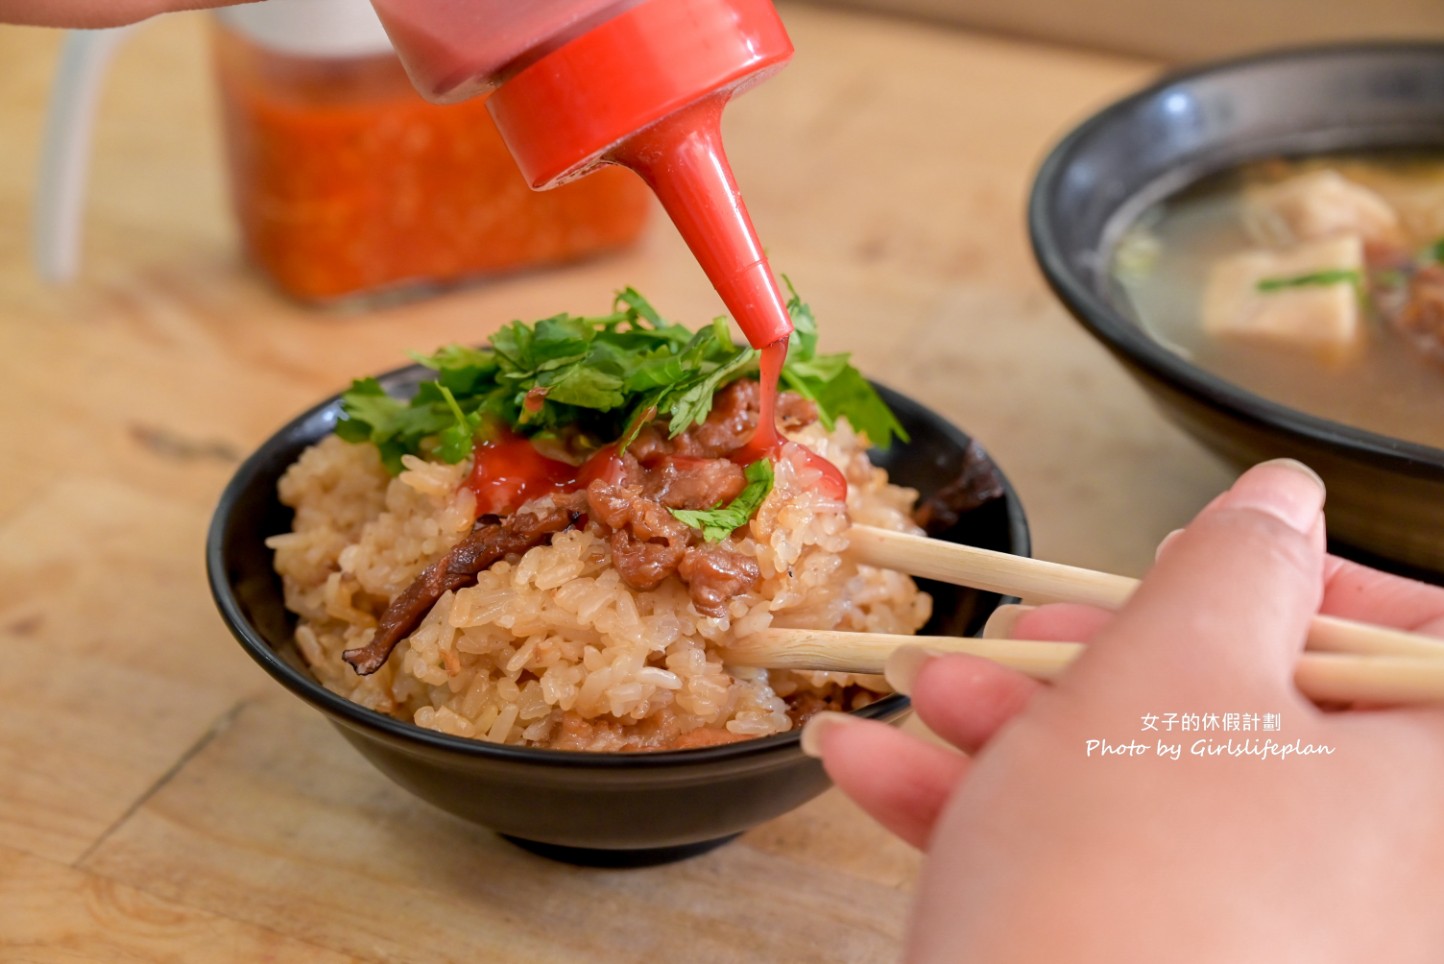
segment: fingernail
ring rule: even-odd
[[[1004,639],[1011,638],[1012,631],[1019,617],[1037,607],[1019,604],[1003,604],[996,607],[985,623],[981,634],[983,638],[998,639]]]
[[[895,691],[906,695],[911,693],[915,681],[923,666],[941,653],[918,645],[906,645],[897,648],[887,658],[884,665],[884,677]]]
[[[1313,481],[1321,491],[1325,488],[1325,483],[1319,474],[1308,465],[1298,460],[1290,458],[1279,458],[1260,463],[1262,467],[1274,467],[1288,469],[1301,473]]]
[[[1155,562],[1159,559],[1170,544],[1182,533],[1183,529],[1175,529],[1164,536],[1157,546],[1155,553]]]
[[[1263,463],[1244,473],[1235,483],[1221,504],[1236,508],[1246,508],[1272,515],[1300,533],[1307,535],[1313,528],[1325,501],[1325,490],[1321,478],[1311,469],[1294,459],[1278,459]]]
[[[852,725],[855,721],[843,713],[831,711],[823,711],[815,714],[805,722],[800,735],[800,746],[805,755],[820,759],[822,756],[822,735],[826,730],[840,726]]]

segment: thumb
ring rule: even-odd
[[[1114,686],[1131,681],[1154,692],[1165,686],[1197,692],[1265,687],[1274,690],[1289,684],[1311,620],[1321,603],[1324,559],[1323,515],[1324,487],[1316,474],[1299,462],[1280,459],[1251,468],[1175,537],[1115,619],[1094,640],[1079,661],[1077,677],[1105,674]]]

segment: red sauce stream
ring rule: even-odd
[[[764,457],[776,462],[787,440],[777,431],[776,402],[781,370],[786,356],[787,342],[780,339],[762,350],[760,362],[760,406],[758,423],[751,440],[729,456],[733,461],[746,465]],[[820,477],[818,484],[828,497],[841,501],[845,500],[848,489],[845,477],[833,463],[800,444],[795,446],[794,458],[803,459],[807,467],[819,473]]]
[[[785,440],[777,430],[776,413],[776,400],[781,369],[786,356],[787,344],[785,340],[767,346],[761,351],[760,368],[759,419],[752,438],[730,456],[733,461],[745,465],[764,457],[776,459],[780,449]]]
[[[786,340],[778,340],[762,350],[759,364],[760,370],[759,419],[757,428],[747,447],[774,450],[780,447],[783,440],[777,431],[776,400],[781,373],[788,347]]]

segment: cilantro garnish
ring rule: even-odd
[[[1358,287],[1362,285],[1362,278],[1360,272],[1354,269],[1328,269],[1296,276],[1261,279],[1257,284],[1257,290],[1264,293],[1300,287],[1315,286],[1323,286],[1342,283],[1348,283]]]
[[[758,375],[758,352],[733,343],[723,317],[697,332],[666,320],[634,289],[620,291],[609,315],[590,317],[561,314],[529,324],[517,321],[503,327],[483,349],[450,345],[415,360],[436,372],[408,401],[389,397],[374,378],[356,380],[342,396],[342,413],[335,432],[349,442],[374,442],[392,474],[400,471],[403,454],[426,454],[455,464],[470,453],[475,437],[488,424],[501,424],[526,437],[576,432],[596,446],[619,440],[624,448],[646,422],[665,417],[673,437],[708,417],[715,391],[738,378]],[[880,447],[905,434],[882,400],[844,355],[818,355],[815,320],[789,284],[789,311],[797,329],[782,374],[783,385],[813,400],[828,429],[843,414]]]
[[[437,388],[455,421],[439,433],[439,453],[446,462],[453,464],[460,461],[473,452],[475,435],[481,419],[479,411],[468,414],[462,411],[451,390],[443,384],[437,383]]]
[[[436,382],[423,383],[409,405],[388,396],[376,379],[370,377],[353,381],[351,388],[342,395],[344,418],[337,423],[335,433],[348,442],[357,443],[370,441],[376,445],[387,468],[394,474],[400,471],[402,454],[420,452],[423,441],[438,435],[456,418],[447,406]]]
[[[784,276],[790,295],[787,306],[795,329],[780,379],[784,386],[813,401],[817,405],[820,419],[828,430],[833,429],[837,415],[845,415],[854,428],[864,433],[873,444],[884,449],[889,448],[894,436],[905,442],[910,440],[905,430],[872,386],[851,363],[848,353],[817,355],[817,325],[810,309],[799,297],[789,278]]]
[[[701,530],[704,540],[708,542],[719,542],[725,539],[736,529],[746,524],[763,502],[772,489],[774,480],[772,465],[768,459],[762,458],[748,465],[744,473],[748,483],[738,495],[724,507],[719,505],[709,510],[693,510],[671,509],[672,515],[690,527]]]

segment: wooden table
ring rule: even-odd
[[[43,30],[0,27],[0,412],[0,640],[0,958],[108,960],[889,960],[898,952],[920,857],[871,824],[835,791],[711,854],[672,866],[632,871],[584,871],[538,859],[408,796],[363,762],[319,716],[282,691],[239,651],[211,607],[201,555],[209,512],[238,459],[291,415],[357,374],[395,366],[407,349],[480,339],[506,320],[604,308],[615,288],[632,283],[673,316],[699,321],[719,310],[714,295],[662,220],[631,253],[559,271],[503,279],[442,298],[369,313],[312,312],[278,298],[242,264],[227,210],[203,17],[183,14],[145,26],[117,58],[101,106],[81,277],[68,287],[46,287],[33,276],[27,235],[39,133],[59,36]],[[1043,151],[1076,119],[1151,75],[1156,65],[801,6],[783,8],[799,52],[786,72],[732,106],[727,129],[734,165],[774,261],[813,303],[829,347],[854,351],[871,376],[903,388],[977,435],[1011,476],[1028,507],[1041,557],[1138,573],[1159,539],[1228,482],[1226,472],[1157,415],[1129,380],[1052,299],[1034,268],[1022,226],[1026,188]]]

